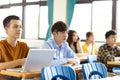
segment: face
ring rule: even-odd
[[[22,32],[22,28],[21,21],[19,20],[11,20],[8,27],[5,27],[6,32],[9,38],[10,37],[16,39],[20,38]]]
[[[73,42],[77,42],[78,38],[77,32],[76,34],[74,31],[73,35],[72,39],[73,37]]]
[[[62,31],[64,32],[53,32],[53,35],[56,41],[56,43],[61,43],[66,41],[68,36],[68,32],[66,31]]]
[[[92,35],[87,39],[92,43],[94,40],[94,36]]]
[[[112,44],[113,45],[116,41],[116,35],[111,35],[106,39],[108,44]]]

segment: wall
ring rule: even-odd
[[[22,41],[27,43],[29,47],[34,48],[41,48],[44,42],[44,40],[39,40],[27,39],[19,39],[19,41]],[[95,43],[97,48],[98,48],[103,44],[105,43]],[[85,43],[83,42],[81,42],[81,45]],[[4,39],[5,38],[0,38],[0,40]]]
[[[41,48],[44,42],[44,40],[39,40],[27,39],[19,39],[19,41],[22,41],[27,43],[29,47],[34,48]],[[3,40],[5,38],[0,38],[0,40]]]

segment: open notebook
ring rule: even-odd
[[[12,71],[27,72],[32,72],[39,71],[43,68],[41,67],[50,66],[53,59],[54,55],[56,51],[57,50],[51,49],[30,49],[27,57],[25,63],[22,68],[16,68],[8,69],[6,70]]]

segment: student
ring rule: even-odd
[[[116,44],[116,32],[112,30],[111,30],[107,32],[106,33],[105,35],[106,43],[99,48],[98,52],[98,56],[97,61],[100,62],[104,63],[106,66],[109,72],[113,71],[112,70],[112,66],[108,66],[107,63],[107,61],[114,61],[115,59],[115,57],[120,56],[120,50]]]
[[[67,27],[67,26],[64,22],[60,21],[57,21],[59,22],[54,23],[51,29],[53,36],[54,37],[49,39],[44,43],[42,48],[49,49],[56,49],[56,54],[55,52],[53,63],[55,65],[57,65],[68,64],[66,63],[74,65],[75,64],[79,64],[79,58],[78,60],[75,54],[69,46],[66,41],[68,36]]]
[[[93,32],[87,32],[86,35],[86,40],[84,44],[83,43],[82,48],[84,53],[93,54],[97,54],[97,52],[98,52],[96,47],[94,43],[94,37]]]
[[[25,61],[26,56],[27,56],[29,49],[29,48],[26,43],[16,40],[21,37],[20,36],[22,31],[22,25],[21,21],[19,17],[14,15],[9,15],[11,16],[7,16],[3,21],[4,28],[6,32],[7,36],[5,39],[0,41],[0,70],[6,69],[9,68],[19,67],[23,65]],[[21,80],[18,78],[7,76],[5,76],[7,80]]]
[[[82,50],[80,44],[80,38],[78,36],[76,31],[74,30],[69,30],[68,33],[68,37],[67,41],[71,49],[76,53],[82,53]]]

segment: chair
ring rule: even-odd
[[[60,80],[58,78],[62,79],[61,78],[63,79],[61,80],[76,80],[76,73],[75,72],[71,67],[67,66],[48,66],[50,67],[46,67],[42,68],[42,74],[41,72],[42,80],[58,80],[56,79]]]
[[[88,63],[94,62],[97,62],[97,55],[90,55],[87,57]]]
[[[85,80],[90,80],[97,79],[104,78],[108,76],[107,71],[107,69],[105,65],[101,63],[85,63],[87,64],[83,64],[82,67],[83,76]]]
[[[120,75],[120,67],[113,67],[112,69],[112,73],[113,71],[116,75]]]

